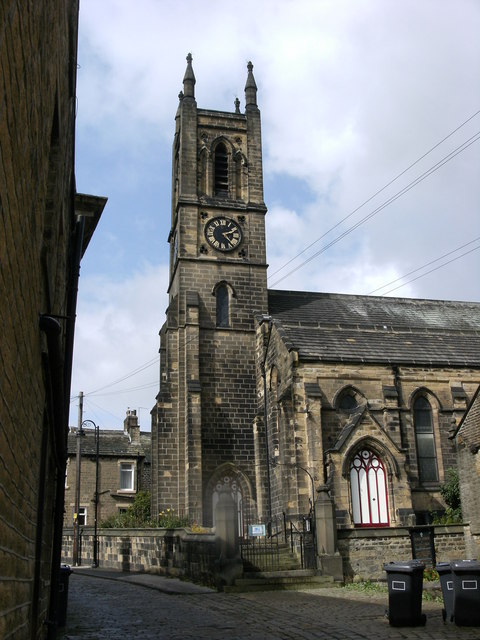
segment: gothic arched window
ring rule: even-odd
[[[230,295],[229,290],[226,284],[220,284],[216,289],[215,293],[216,297],[216,327],[226,327],[230,326],[230,308],[229,310],[230,302]]]
[[[388,526],[389,522],[388,513],[387,486],[385,469],[383,464],[376,454],[369,450],[361,450],[355,456],[350,465],[350,476],[353,516],[354,524],[359,527],[378,526]]]
[[[214,191],[215,195],[227,195],[229,190],[229,183],[228,176],[229,178],[228,157],[227,150],[224,144],[220,143],[215,149],[214,162]]]
[[[419,478],[420,482],[438,482],[438,477],[437,460],[436,455],[432,411],[430,403],[424,396],[420,396],[415,401],[413,407],[417,455]]]

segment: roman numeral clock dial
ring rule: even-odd
[[[205,238],[210,246],[219,251],[226,252],[231,251],[238,247],[242,240],[242,232],[239,226],[234,220],[224,217],[217,217],[210,220],[205,227]]]

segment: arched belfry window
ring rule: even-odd
[[[219,143],[215,149],[214,160],[214,191],[215,195],[227,195],[229,190],[229,178],[228,155],[226,147],[223,143]]]
[[[417,455],[419,478],[420,482],[438,482],[438,471],[435,444],[433,422],[432,408],[428,400],[424,396],[420,396],[415,401],[413,407]]]
[[[224,283],[222,283],[215,289],[216,303],[216,327],[230,327],[230,294],[228,286]]]
[[[349,411],[353,411],[359,405],[355,396],[350,394],[344,394],[339,400],[338,406],[340,410]]]
[[[387,480],[384,466],[380,458],[372,450],[365,449],[358,452],[351,461],[350,468],[350,477],[353,517],[354,525],[360,527],[389,526],[387,491]]]
[[[336,408],[340,411],[345,412],[352,412],[358,407],[366,402],[364,396],[357,390],[350,386],[349,386],[339,391],[334,400],[334,404]]]

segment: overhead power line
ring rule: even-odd
[[[463,257],[471,253],[480,249],[480,245],[479,245],[439,265],[397,286],[381,294],[382,296],[387,295],[392,292],[408,284],[426,276]]]
[[[156,388],[158,389],[158,380],[134,387],[126,388],[119,389],[115,391],[111,391],[104,393],[92,393],[86,394],[90,397],[93,396],[97,398],[99,397],[103,397],[138,391],[147,390],[147,389]]]
[[[99,392],[116,385],[138,374],[159,362],[159,356],[156,356],[154,359],[150,360],[118,379],[94,390],[84,394],[84,396],[89,396],[98,394]],[[77,396],[74,396],[71,398],[71,402],[77,398]]]
[[[272,288],[294,273],[305,266],[314,259],[326,251],[355,230],[375,216],[388,206],[404,195],[420,183],[480,139],[480,130],[452,151],[423,173],[418,176],[411,182],[372,211],[342,233],[318,251],[313,254],[296,267],[270,285]]]
[[[393,178],[386,184],[346,216],[320,236],[308,245],[301,251],[285,263],[275,271],[269,275],[269,279],[284,269],[330,233],[342,224],[395,182],[426,157],[473,119],[480,114],[480,110],[478,110],[438,142],[421,156]]]
[[[435,259],[430,261],[419,267],[369,292],[367,295],[371,295],[379,291],[408,277],[445,258],[456,253],[462,249],[480,240],[480,236],[450,251]],[[458,259],[472,252],[468,251],[453,259],[454,260]],[[478,249],[478,246],[471,251]],[[439,265],[439,269],[444,265]],[[386,294],[378,294],[382,296]],[[406,283],[399,286],[404,286]],[[452,261],[448,261],[446,264]],[[422,275],[418,277],[424,277]]]

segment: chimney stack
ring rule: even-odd
[[[129,439],[132,444],[140,444],[140,427],[138,423],[138,419],[136,410],[127,409],[126,416],[124,423],[124,433],[129,436]]]

